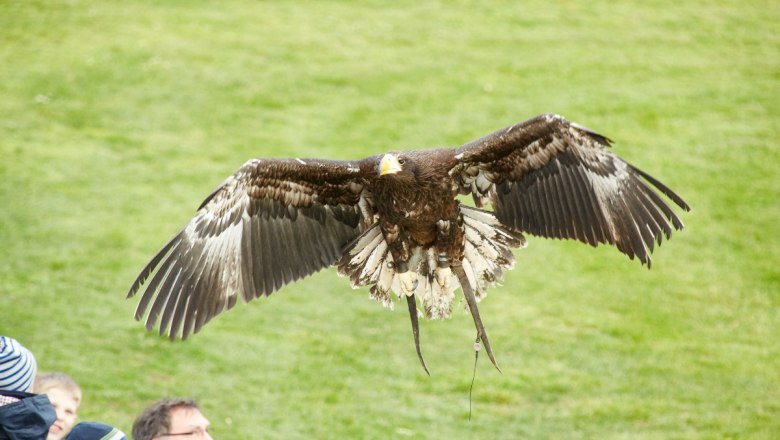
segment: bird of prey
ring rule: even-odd
[[[419,346],[418,314],[430,318],[450,317],[456,290],[460,287],[481,341],[492,363],[498,368],[476,304],[515,262],[511,249],[525,246],[524,233],[550,238],[575,239],[591,245],[608,244],[649,267],[652,249],[684,224],[656,190],[686,211],[690,209],[683,199],[659,181],[610,152],[610,139],[554,114],[544,114],[500,130],[459,147],[390,152],[356,160],[292,159],[251,159],[218,186],[202,203],[193,218],[149,261],[129,289],[128,299],[145,285],[134,315],[138,321],[146,314],[145,327],[151,331],[159,320],[159,333],[186,339],[219,313],[233,307],[239,297],[245,302],[275,292],[285,285],[332,265],[356,287],[368,286],[370,297],[392,308],[395,296],[406,300],[411,319],[415,348],[423,368],[428,372]],[[475,207],[460,202],[458,195],[472,195]]]

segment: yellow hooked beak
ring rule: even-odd
[[[396,155],[390,153],[386,153],[382,158],[379,165],[379,175],[381,176],[389,174],[394,174],[403,170],[400,164]]]

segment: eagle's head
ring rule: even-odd
[[[403,180],[412,179],[416,179],[416,166],[413,160],[406,156],[407,155],[392,153],[386,153],[379,162],[378,173],[379,177],[388,176],[392,176],[396,179]]]

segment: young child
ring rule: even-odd
[[[34,382],[33,392],[37,394],[46,394],[55,410],[57,415],[57,419],[49,429],[47,440],[61,440],[68,434],[75,423],[77,419],[77,411],[80,404],[82,396],[80,388],[73,379],[66,374],[57,372],[37,375]]]
[[[0,335],[0,438],[30,438],[41,439],[46,436],[51,425],[56,419],[56,413],[47,396],[30,394],[37,367],[34,355],[16,340],[12,338]]]

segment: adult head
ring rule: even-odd
[[[64,373],[56,372],[52,373],[39,374],[36,378],[33,391],[38,394],[46,394],[55,410],[57,415],[57,418],[50,428],[47,440],[61,440],[68,434],[74,425],[78,417],[77,411],[82,399],[81,389],[71,377]]]
[[[162,440],[213,439],[208,431],[210,426],[209,422],[201,412],[195,400],[179,398],[164,398],[148,406],[142,414],[138,416],[133,425],[132,434],[134,440]]]

